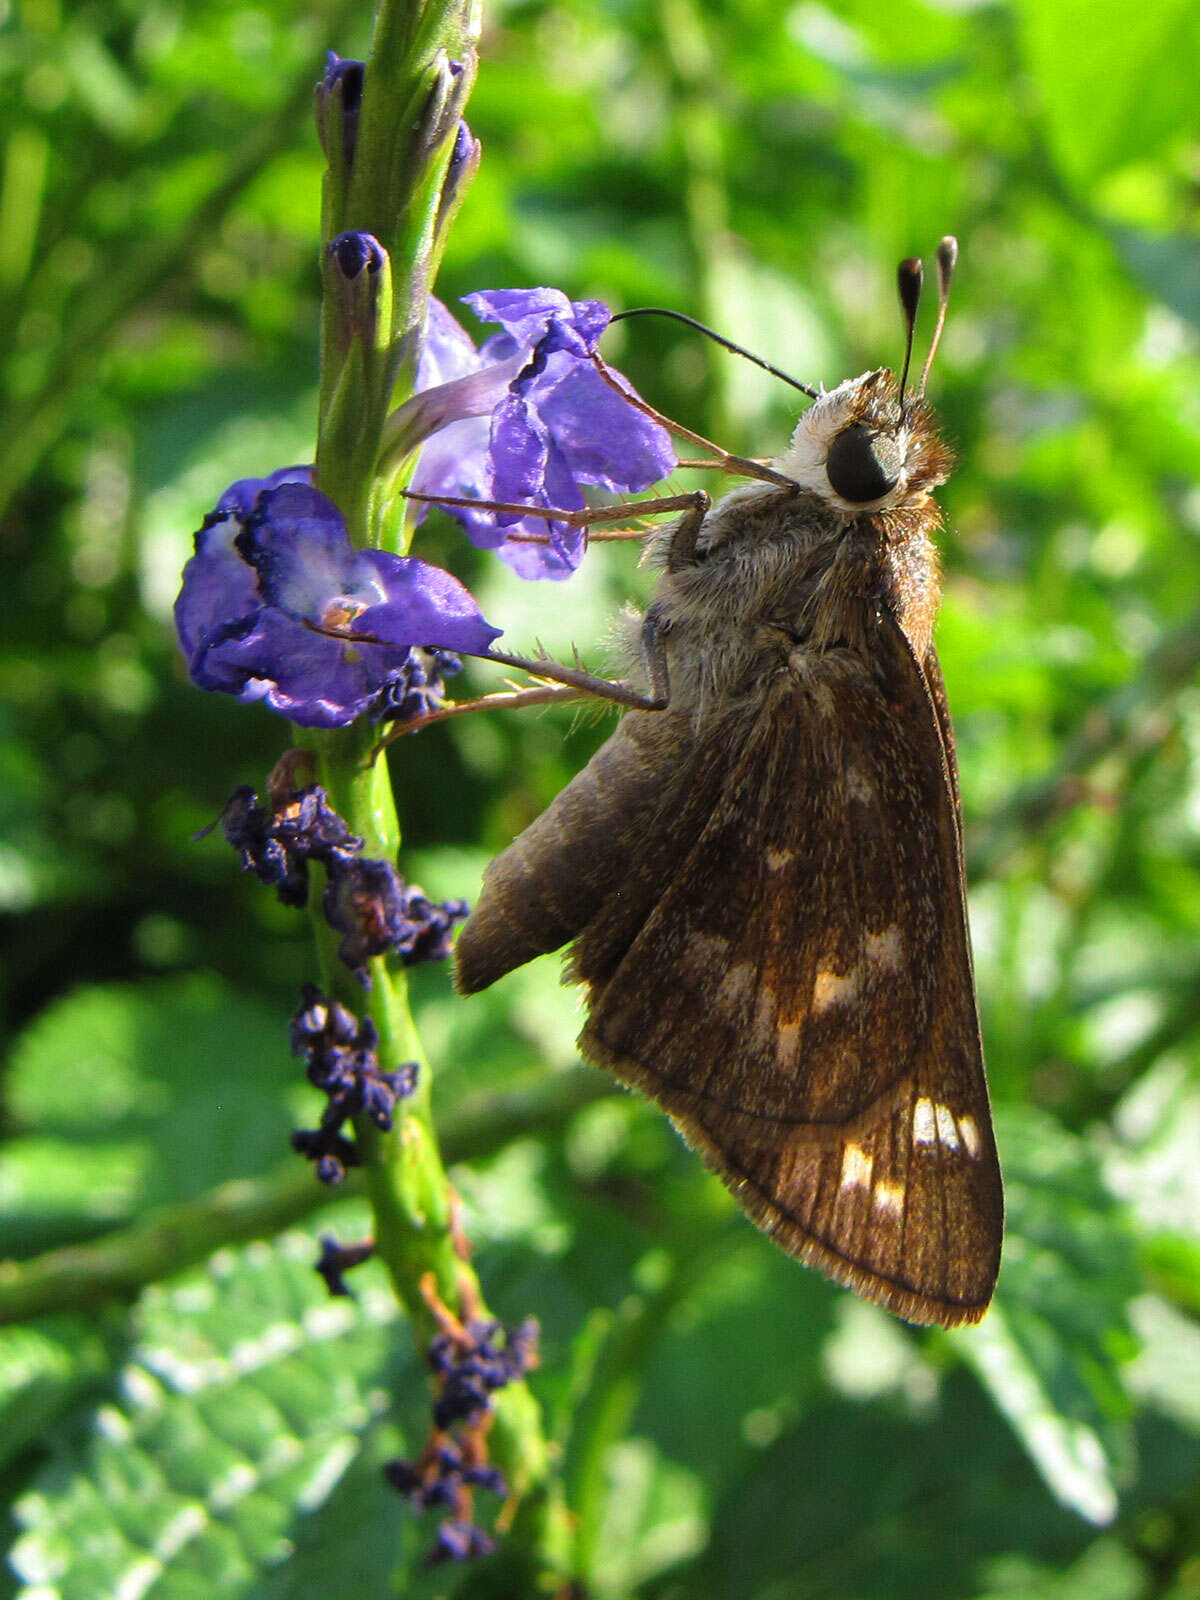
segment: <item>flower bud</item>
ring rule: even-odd
[[[473,136],[466,120],[459,120],[453,149],[443,184],[435,227],[435,235],[439,240],[443,239],[479,167],[482,149],[480,142]]]
[[[360,61],[340,57],[332,51],[327,54],[325,75],[316,90],[316,119],[321,145],[332,167],[338,167],[343,178],[350,173],[354,159],[364,78],[364,64]]]
[[[387,253],[374,236],[364,232],[345,232],[334,238],[326,247],[327,287],[331,303],[339,322],[342,350],[358,339],[365,352],[375,352],[381,321],[386,328],[386,300],[390,300],[390,265]]]

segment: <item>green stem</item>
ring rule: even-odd
[[[427,302],[445,237],[439,226],[443,186],[463,105],[474,78],[479,0],[381,0],[366,71],[353,166],[329,177],[324,210],[326,228],[369,233],[389,252],[391,293],[376,299],[368,352],[361,324],[327,291],[322,332],[317,484],[340,508],[354,544],[403,551],[408,533],[396,482],[376,478],[383,424],[391,405],[411,395]],[[453,1204],[431,1111],[431,1074],[410,1015],[404,974],[374,959],[366,993],[338,957],[338,940],[322,914],[320,885],[313,885],[311,909],[325,991],[378,1026],[383,1067],[418,1062],[417,1091],[398,1106],[396,1126],[385,1133],[361,1116],[355,1127],[365,1189],[373,1211],[376,1250],[409,1316],[417,1345],[426,1345],[437,1330],[442,1307],[464,1319],[488,1316],[478,1281],[455,1236]],[[558,1584],[571,1568],[572,1534],[536,1401],[524,1382],[511,1382],[494,1395],[488,1450],[507,1480],[516,1508],[501,1557],[510,1593],[535,1594]],[[364,858],[396,861],[401,834],[385,760],[370,760],[375,730],[363,720],[355,726],[317,735],[298,733],[315,757],[318,778],[351,831],[362,837]]]

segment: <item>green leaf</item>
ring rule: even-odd
[[[1049,142],[1068,176],[1085,185],[1113,169],[1159,151],[1167,142],[1183,142],[1196,130],[1198,102],[1192,91],[1200,58],[1194,8],[1190,0],[1150,0],[1133,8],[1116,0],[1020,0],[1019,13],[1025,65],[1039,99]]]
[[[1135,1348],[1126,1308],[1139,1287],[1135,1247],[1125,1214],[1104,1188],[1098,1160],[1081,1141],[1044,1116],[1025,1110],[998,1118],[998,1141],[1005,1154],[1008,1209],[1004,1263],[994,1305],[981,1325],[949,1336],[1014,1429],[1054,1495],[1089,1521],[1105,1525],[1116,1515],[1119,1483],[1130,1467],[1129,1402],[1123,1371]]]
[[[79,1316],[58,1316],[0,1329],[0,1466],[8,1462],[29,1443],[41,1437],[63,1412],[107,1373],[110,1363],[108,1353],[93,1324]]]
[[[324,1502],[358,1451],[360,1437],[387,1400],[387,1366],[397,1305],[373,1262],[356,1275],[357,1302],[330,1298],[313,1269],[315,1243],[307,1235],[288,1234],[275,1245],[221,1253],[203,1270],[146,1293],[134,1313],[135,1348],[119,1376],[117,1401],[99,1407],[82,1436],[54,1438],[54,1458],[15,1508],[22,1532],[9,1559],[31,1600],[52,1590],[59,1600],[91,1600],[108,1593],[171,1600],[255,1594],[262,1575],[285,1559],[304,1520]]]
[[[606,1465],[610,1485],[590,1587],[599,1600],[621,1600],[649,1578],[701,1550],[707,1538],[704,1488],[695,1474],[664,1458],[649,1440],[636,1438],[624,1440],[610,1452]]]
[[[1131,228],[1112,227],[1111,235],[1121,256],[1129,269],[1151,294],[1195,328],[1200,327],[1200,240],[1183,234],[1157,235]]]
[[[195,1196],[222,1180],[265,1171],[287,1150],[290,1124],[283,1093],[300,1079],[288,1054],[285,1024],[266,1002],[247,999],[213,976],[200,975],[184,979],[77,990],[40,1015],[16,1042],[10,1079],[11,1115],[27,1131],[4,1148],[0,1179],[7,1217],[6,1247],[18,1255],[122,1221],[141,1207]]]

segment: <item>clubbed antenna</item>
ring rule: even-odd
[[[923,280],[923,264],[919,258],[912,257],[904,259],[899,265],[897,275],[899,294],[905,321],[906,341],[903,369],[900,384],[900,403],[902,416],[904,409],[904,400],[912,354],[916,318],[919,305]]]
[[[958,242],[954,236],[946,236],[940,241],[936,254],[938,277],[939,299],[937,321],[923,370],[918,394],[924,396],[927,381],[940,340],[945,321],[952,279],[958,256]]]
[[[662,308],[635,308],[614,314],[612,322],[640,315],[655,315],[667,317],[680,321],[698,331],[728,350],[741,356],[814,399],[819,396],[816,390],[794,378],[688,315],[674,310]]]

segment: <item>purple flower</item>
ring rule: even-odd
[[[191,678],[201,687],[264,703],[302,726],[335,727],[352,721],[406,664],[411,647],[485,653],[500,631],[487,624],[469,592],[451,575],[418,559],[351,547],[342,517],[333,503],[294,475],[305,469],[287,469],[253,491],[258,479],[234,484],[196,535],[195,552],[185,569],[175,612],[177,632]],[[324,628],[369,637],[379,643],[344,642],[319,631]]]
[[[585,506],[582,484],[619,492],[641,492],[670,473],[677,462],[666,431],[614,392],[589,360],[611,316],[601,301],[570,301],[559,290],[536,287],[467,295],[465,302],[483,320],[500,326],[477,353],[466,333],[443,306],[431,299],[415,397],[393,419],[395,432],[412,447],[427,438],[412,485],[416,492],[575,509]],[[477,546],[496,549],[522,577],[565,578],[578,566],[584,547],[584,533],[565,524],[447,507]],[[513,534],[549,534],[550,544],[515,542]]]
[[[249,478],[236,481],[220,497],[214,514],[232,515],[244,520],[250,515],[261,493],[285,484],[294,483],[312,486],[313,469],[311,465],[298,465],[279,469],[264,478]]]

